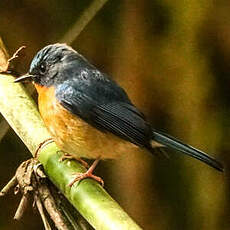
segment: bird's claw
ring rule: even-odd
[[[103,186],[104,186],[104,182],[102,178],[95,175],[89,170],[87,172],[83,173],[75,173],[73,174],[77,176],[69,183],[69,186],[72,187],[72,186],[75,182],[79,182],[84,179],[89,178],[91,178],[95,180],[101,184]]]
[[[61,157],[60,156],[59,162],[61,162],[68,159],[69,160],[75,160],[82,164],[84,167],[88,169],[89,167],[88,163],[80,158],[79,158],[67,153],[63,153],[65,154]]]

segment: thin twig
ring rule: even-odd
[[[64,42],[68,44],[71,44],[81,32],[86,26],[94,17],[96,14],[103,6],[108,0],[94,0],[88,8],[87,8],[76,22],[69,30],[60,41],[60,42]]]
[[[24,194],[26,195],[23,195],[19,204],[16,212],[14,218],[16,220],[20,220],[24,213],[27,207],[29,198],[29,194]]]
[[[41,165],[37,159],[32,158],[26,161],[25,161],[20,165],[16,171],[16,174],[4,188],[1,192],[1,196],[5,194],[9,191],[9,189],[13,187],[18,183],[16,187],[15,194],[19,192],[19,190],[23,194],[14,217],[15,220],[20,220],[24,213],[26,209],[30,195],[33,194],[35,204],[36,204],[46,229],[50,229],[47,218],[44,213],[43,206],[46,208],[47,212],[58,230],[81,229],[76,225],[72,226],[72,224],[65,215],[58,207],[53,195],[50,190],[53,186],[51,183],[48,188],[47,182],[47,178],[42,169]]]
[[[21,50],[26,48],[26,46],[22,46],[18,48],[12,56],[12,57],[8,59],[8,63],[9,63],[18,57],[20,52],[21,52]]]
[[[45,215],[42,204],[40,199],[36,194],[34,197],[36,205],[41,216],[44,226],[46,230],[52,230],[48,221]]]
[[[77,219],[74,219],[67,209],[64,208],[66,207],[61,207],[62,210],[64,214],[68,220],[71,224],[74,230],[87,230],[86,228],[84,229],[78,225],[79,224],[79,220],[78,223],[77,225],[76,220]]]
[[[6,184],[2,190],[1,189],[0,196],[3,196],[8,193],[10,189],[16,186],[17,182],[16,176],[14,176],[7,184],[7,186]]]
[[[72,226],[73,230],[87,230],[91,229],[91,228],[89,224],[71,205],[61,193],[57,191],[57,190],[55,187],[51,187],[51,191],[58,207],[58,209],[62,210],[63,213]],[[80,221],[83,220],[85,221]]]
[[[47,211],[50,217],[53,221],[55,225],[58,230],[68,230],[69,228],[69,223],[66,223],[66,221],[62,214],[58,209],[55,201],[47,185],[43,183],[39,183],[39,180],[38,182],[38,186],[37,186],[40,199]]]
[[[22,46],[18,48],[12,56],[12,57],[9,58],[4,66],[1,66],[0,73],[8,73],[9,68],[10,64],[14,59],[18,58],[19,54],[20,53],[22,49],[26,48],[26,46]]]

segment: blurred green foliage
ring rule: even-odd
[[[74,42],[72,46],[85,56],[101,70],[108,73],[126,89],[136,105],[143,111],[155,128],[169,133],[221,159],[225,164],[225,173],[221,174],[201,163],[195,160],[186,158],[169,150],[170,160],[159,159],[140,151],[133,153],[126,152],[121,159],[102,162],[98,169],[98,174],[104,178],[106,186],[111,194],[144,229],[168,229],[173,230],[183,229],[190,230],[199,229],[220,230],[229,229],[230,223],[230,209],[229,192],[230,188],[228,168],[230,161],[228,154],[230,147],[229,137],[230,129],[230,121],[229,117],[230,107],[230,13],[230,2],[226,0],[218,1],[203,0],[181,1],[156,0],[126,1],[109,1]],[[15,69],[22,73],[27,71],[30,62],[37,50],[50,43],[58,42],[76,21],[91,1],[81,0],[57,1],[13,0],[9,1],[3,0],[0,3],[0,34],[11,55],[19,47],[23,45],[28,46],[24,53],[15,63]],[[30,157],[29,153],[11,129],[0,142],[0,186],[7,182],[20,162]],[[11,194],[4,198],[0,198],[0,230],[17,229],[41,229],[42,225],[39,216],[31,213],[31,207],[20,223],[16,223],[12,218],[20,198]]]

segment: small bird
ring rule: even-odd
[[[199,160],[220,171],[224,171],[221,163],[205,153],[189,145],[183,143],[177,139],[155,129],[146,121],[145,117],[135,106],[131,101],[126,93],[118,84],[87,61],[84,57],[67,45],[57,43],[45,47],[38,52],[32,60],[28,74],[21,76],[14,81],[19,82],[29,81],[33,82],[38,93],[38,101],[40,113],[45,124],[53,139],[63,152],[67,153],[77,159],[83,158],[96,159],[86,173],[76,175],[76,177],[70,185],[79,180],[90,177],[102,183],[102,179],[94,175],[93,171],[100,159],[109,159],[118,157],[121,154],[126,152],[128,148],[134,148],[138,147],[143,148],[154,154],[154,147],[167,147],[181,152]]]

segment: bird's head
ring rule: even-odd
[[[40,50],[34,57],[30,65],[30,68],[28,73],[16,79],[15,82],[21,82],[30,81],[38,85],[48,87],[54,84],[58,81],[63,80],[68,77],[68,74],[60,74],[64,71],[70,67],[73,62],[74,62],[76,68],[81,63],[84,58],[69,46],[65,44],[56,43],[56,44],[49,45]]]

